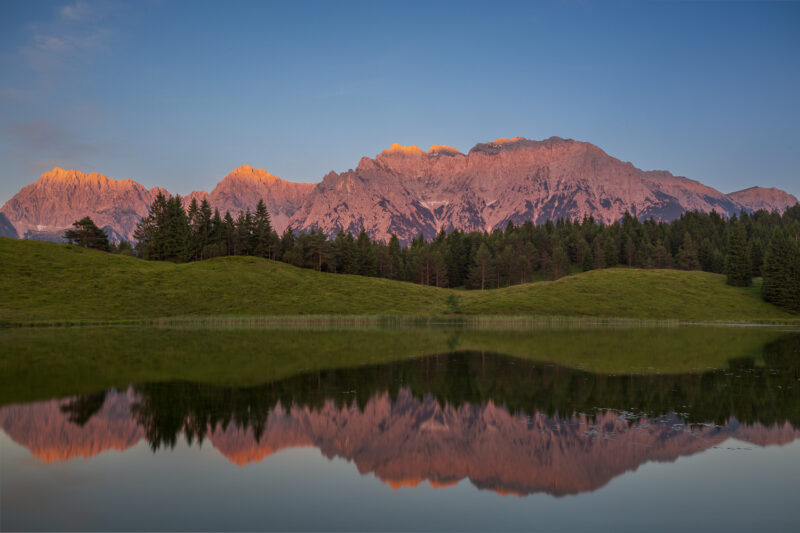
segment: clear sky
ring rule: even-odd
[[[0,204],[52,166],[102,172],[112,178],[132,178],[149,187],[160,185],[177,194],[211,187],[232,169],[244,164],[263,168],[287,180],[318,181],[327,171],[354,168],[362,155],[373,156],[394,142],[426,147],[439,142],[466,151],[476,143],[513,135],[539,139],[554,135],[592,142],[612,155],[644,169],[666,169],[728,192],[755,185],[780,187],[800,197],[800,3],[510,2],[173,2],[169,1],[97,2],[90,0],[47,2],[0,2]]]

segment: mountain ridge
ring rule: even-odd
[[[185,202],[208,200],[212,207],[235,215],[247,209],[253,211],[258,200],[264,199],[277,231],[321,229],[330,236],[342,231],[357,232],[363,227],[372,238],[386,240],[393,233],[406,243],[420,234],[429,239],[441,230],[488,231],[529,220],[537,224],[560,218],[580,219],[589,215],[606,224],[619,220],[627,211],[641,219],[672,220],[687,211],[716,211],[725,216],[761,209],[781,211],[798,201],[793,195],[775,188],[753,187],[725,194],[698,181],[659,170],[646,171],[611,156],[591,143],[556,137],[540,140],[512,137],[477,144],[465,154],[450,146],[434,144],[427,150],[395,143],[372,158],[362,157],[355,168],[339,173],[331,171],[315,184],[284,180],[266,171],[245,164],[231,171],[210,191],[192,191],[184,197]],[[137,220],[146,214],[155,194],[168,191],[157,186],[150,189],[131,179],[115,180],[99,174],[55,168],[18,192],[0,211],[20,237],[56,240],[73,221],[89,215],[115,239],[132,239]]]

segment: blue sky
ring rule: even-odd
[[[263,168],[285,179],[316,182],[329,170],[343,171],[396,142],[426,147],[439,142],[466,151],[475,144],[503,136],[539,139],[555,135],[592,142],[611,154],[645,169],[666,169],[728,192],[754,185],[778,186],[800,197],[800,3],[521,2],[390,3],[368,2],[93,2],[5,2],[0,5],[0,204],[52,166],[100,172],[114,178],[133,178],[149,187],[159,185],[177,193],[210,188],[230,170],[244,163]]]

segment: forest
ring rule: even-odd
[[[579,221],[559,220],[537,225],[527,221],[519,225],[509,222],[505,228],[487,232],[440,231],[430,242],[421,236],[404,246],[394,234],[388,242],[372,240],[363,228],[357,236],[342,231],[330,239],[320,228],[301,233],[289,227],[280,235],[273,229],[270,216],[262,199],[254,212],[246,211],[234,219],[228,211],[223,216],[206,201],[193,200],[186,209],[180,196],[157,195],[151,206],[149,215],[141,220],[135,232],[136,246],[126,242],[106,247],[114,252],[131,254],[147,260],[186,262],[230,255],[258,256],[324,272],[373,276],[440,287],[462,287],[466,289],[488,289],[541,280],[553,280],[572,273],[621,266],[637,268],[664,268],[707,271],[726,275],[730,285],[749,286],[754,278],[763,277],[762,292],[766,300],[789,309],[800,310],[800,203],[782,213],[762,211],[726,218],[716,213],[686,212],[673,222],[641,221],[629,214],[612,224],[597,223],[591,216]],[[77,242],[76,236],[68,234],[69,242]]]

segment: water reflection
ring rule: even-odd
[[[797,336],[767,344],[759,358],[740,358],[727,369],[679,375],[614,375],[598,374],[486,352],[449,353],[395,363],[311,372],[263,385],[247,387],[223,387],[187,382],[152,383],[57,400],[0,407],[0,428],[43,462],[68,461],[77,457],[89,458],[108,450],[126,450],[145,440],[155,452],[174,447],[181,437],[194,445],[210,445],[235,465],[246,466],[287,448],[313,446],[328,458],[340,457],[352,461],[361,474],[372,474],[395,489],[425,482],[444,488],[466,478],[477,487],[503,494],[527,495],[538,491],[557,496],[596,490],[614,478],[649,461],[672,461],[719,445],[732,437],[758,446],[786,444],[800,437],[800,362],[797,358]]]

